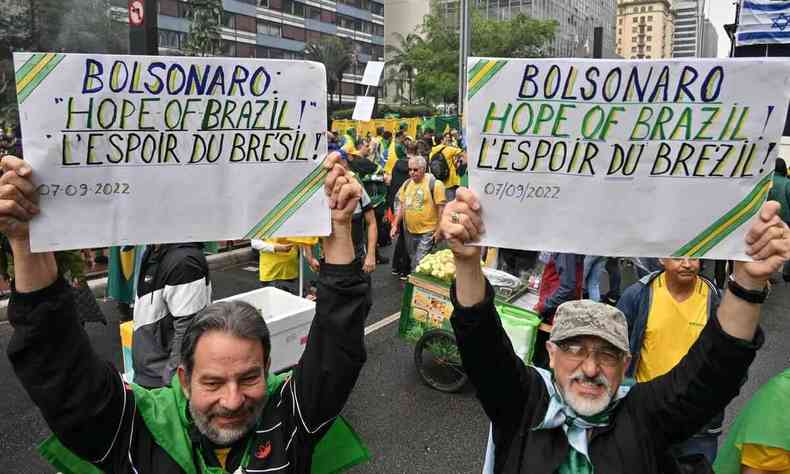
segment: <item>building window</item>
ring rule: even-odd
[[[269,22],[263,21],[258,21],[257,26],[257,33],[268,36],[281,37],[282,35],[281,25]]]
[[[307,13],[307,18],[309,18],[315,20],[320,20],[321,16],[321,8],[310,6],[306,7]]]
[[[225,11],[223,11],[222,14],[221,21],[221,25],[228,28],[235,29],[235,14]]]
[[[158,3],[159,7],[159,13],[163,15],[174,16],[178,16],[179,7],[178,6],[178,2],[174,0],[162,0]]]
[[[642,6],[640,11],[643,12],[647,11],[645,10],[647,9],[643,6]]]
[[[637,39],[635,36],[631,38],[631,41],[634,43],[636,43]]]
[[[222,40],[221,45],[222,47],[222,51],[221,55],[226,56],[236,56],[236,43],[232,41]]]
[[[653,6],[651,5],[648,6],[648,11],[653,11]]]
[[[618,20],[618,24],[622,25],[623,23],[623,18],[619,18]]]
[[[651,45],[647,45],[646,47],[646,51],[651,51]]]
[[[652,26],[647,26],[647,31],[652,31]]]
[[[383,37],[384,35],[384,26],[382,25],[377,24],[373,23],[372,25],[373,31],[372,29],[372,34],[374,35]]]
[[[637,33],[637,27],[632,27],[632,33]]]
[[[290,14],[295,16],[304,17],[305,15],[305,5],[302,3],[296,2],[292,0],[282,0],[282,11],[287,14]]]
[[[370,7],[371,13],[381,16],[385,15],[384,14],[384,4],[380,3],[374,1],[370,1]]]
[[[632,52],[636,52],[637,49],[636,46],[633,46],[631,49]]]
[[[251,32],[256,32],[256,19],[253,17],[242,15],[236,15],[235,20],[237,29],[242,31]]]
[[[653,18],[653,16],[652,15],[648,15],[647,17],[647,21],[650,22],[652,22]]]
[[[306,38],[306,32],[304,28],[295,27],[288,25],[284,25],[282,29],[282,37],[288,39],[305,42]]]
[[[265,8],[269,8],[269,0],[259,0],[258,6],[261,7]]]
[[[648,35],[646,38],[646,40],[649,41],[647,42],[652,41],[652,36]]]
[[[335,13],[327,10],[322,9],[321,12],[321,16],[320,20],[323,22],[332,24],[336,24],[336,18]]]

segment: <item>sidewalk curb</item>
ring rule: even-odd
[[[255,252],[250,248],[242,248],[217,254],[209,255],[206,257],[210,271],[219,270],[235,265],[247,262],[253,262],[255,258]],[[87,282],[97,299],[106,298],[107,277],[102,277]],[[0,322],[7,321],[7,310],[9,299],[0,300]]]

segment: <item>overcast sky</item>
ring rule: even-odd
[[[730,42],[723,28],[723,24],[733,23],[735,15],[735,4],[734,0],[707,0],[706,5],[707,15],[715,27],[716,32],[718,36],[718,57],[727,57],[730,49]]]

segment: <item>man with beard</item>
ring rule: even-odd
[[[626,289],[617,306],[626,316],[629,328],[630,352],[634,356],[626,376],[634,378],[640,383],[652,380],[668,372],[681,361],[699,337],[708,320],[715,318],[720,299],[719,292],[715,284],[700,274],[701,265],[699,259],[679,258],[658,259],[664,270],[650,273]],[[722,410],[691,438],[671,448],[673,453],[678,458],[699,454],[704,455],[709,463],[713,463],[717,449],[717,439],[722,430],[724,414]]]
[[[170,386],[155,390],[125,384],[118,371],[95,355],[80,324],[66,283],[57,276],[57,266],[51,253],[30,253],[28,223],[38,212],[30,165],[14,157],[3,157],[0,181],[0,231],[9,236],[16,264],[16,284],[8,310],[14,332],[7,351],[16,373],[32,400],[37,404],[56,438],[50,438],[43,447],[45,457],[62,471],[85,473],[94,470],[86,461],[105,472],[126,473],[198,473],[247,472],[310,473],[315,447],[333,424],[351,392],[365,359],[364,321],[371,305],[369,286],[354,255],[351,237],[351,217],[362,190],[339,163],[339,153],[328,156],[325,188],[331,210],[332,234],[324,240],[325,261],[321,265],[316,312],[305,351],[290,377],[278,379],[269,373],[271,348],[266,323],[254,308],[242,303],[214,303],[196,315],[184,335],[179,366]]]
[[[754,261],[736,263],[734,274],[715,317],[709,320],[686,357],[666,375],[629,387],[622,384],[630,359],[626,317],[617,309],[586,300],[565,303],[558,308],[550,338],[546,343],[551,372],[524,365],[514,352],[495,310],[493,289],[480,268],[480,247],[465,244],[477,241],[483,232],[481,204],[474,193],[462,187],[454,200],[445,207],[440,226],[441,235],[448,240],[455,257],[456,280],[450,292],[455,311],[451,319],[463,365],[492,424],[493,458],[490,470],[496,473],[564,474],[577,473],[680,473],[680,467],[669,451],[671,445],[689,438],[735,397],[764,337],[759,327],[760,306],[767,294],[767,280],[790,256],[790,234],[778,215],[778,202],[767,202],[755,217],[746,236],[746,252]]]

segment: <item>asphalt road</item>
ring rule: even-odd
[[[488,423],[470,388],[458,394],[449,395],[435,391],[422,384],[414,369],[413,348],[398,338],[396,322],[367,335],[368,361],[345,410],[344,414],[368,445],[373,457],[370,463],[353,469],[353,473],[480,473]],[[0,357],[0,458],[0,474],[53,473],[35,452],[35,446],[49,434],[46,424],[17,381],[6,357]],[[754,391],[772,376],[790,365],[790,355],[787,342],[790,338],[790,287],[780,282],[765,306],[763,325],[766,335],[766,343],[754,364],[749,378],[740,395],[728,408],[728,425],[732,417]],[[367,324],[375,323],[399,310],[402,284],[385,265],[379,268],[373,278],[373,306]],[[111,301],[101,303],[111,323],[107,326],[92,324],[87,329],[94,347],[99,355],[121,367],[118,315]],[[215,299],[258,288],[257,274],[242,268],[250,264],[213,272]],[[0,347],[4,352],[13,331],[8,323],[0,325]]]

